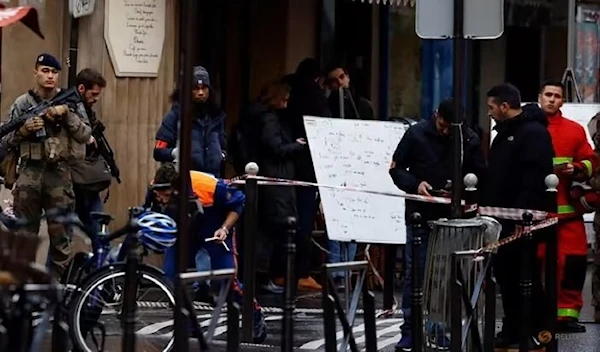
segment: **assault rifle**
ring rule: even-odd
[[[96,141],[96,150],[98,154],[102,156],[107,163],[110,169],[111,175],[116,179],[118,183],[121,183],[120,176],[120,171],[115,161],[114,157],[114,153],[109,144],[104,134],[105,128],[101,121],[96,119],[93,123],[92,135]]]
[[[57,107],[60,105],[66,105],[71,106],[81,102],[81,97],[75,87],[59,92],[54,98],[43,101],[36,105],[31,107],[21,115],[0,126],[0,138],[2,138],[11,132],[18,130],[30,118],[38,116],[42,116],[48,113],[56,113]],[[44,132],[35,134],[40,137],[44,137]]]

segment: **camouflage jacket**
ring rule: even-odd
[[[64,159],[82,159],[85,155],[85,144],[89,139],[91,135],[91,129],[86,115],[82,116],[72,109],[67,115],[62,117],[61,122],[61,128],[51,137],[57,137],[63,145],[59,154],[59,158]],[[34,98],[30,93],[25,93],[17,98],[11,106],[7,122],[18,117],[32,106],[37,105]],[[3,137],[0,141],[0,149],[10,150],[16,148],[27,140],[14,131]]]

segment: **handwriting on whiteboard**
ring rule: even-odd
[[[389,166],[396,147],[408,127],[404,123],[376,121],[350,120],[304,116],[306,131],[317,179],[320,183],[377,190],[402,194],[393,183],[389,175]],[[330,239],[371,243],[405,243],[404,201],[394,197],[356,192],[330,189],[320,189],[328,235]]]

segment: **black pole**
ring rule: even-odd
[[[240,352],[239,329],[239,305],[235,302],[234,297],[235,293],[233,289],[233,285],[230,285],[228,297],[227,302],[227,352]]]
[[[385,245],[384,254],[384,261],[385,265],[384,274],[384,288],[383,301],[384,309],[388,310],[393,308],[394,300],[394,276],[396,265],[396,245]]]
[[[194,87],[192,82],[195,47],[196,43],[194,25],[198,17],[198,1],[194,0],[181,1],[181,17],[182,24],[180,60],[183,66],[180,70],[179,84],[180,88],[181,108],[179,123],[179,160],[177,165],[179,169],[178,208],[177,226],[180,234],[177,238],[177,259],[175,283],[175,310],[174,314],[175,326],[175,338],[174,351],[188,351],[188,330],[187,317],[189,313],[185,308],[185,299],[184,294],[185,284],[180,278],[179,273],[186,271],[188,266],[189,250],[189,242],[188,231],[190,223],[189,214],[189,201],[188,196],[190,184],[190,178],[189,174],[191,159],[191,139],[190,132],[192,128],[192,91]]]
[[[411,215],[411,225],[415,228],[412,246],[412,278],[411,276],[412,284],[411,320],[413,339],[413,352],[421,352],[423,348],[423,291],[420,272],[421,270],[421,253],[420,253],[422,242],[420,227],[422,227],[422,218],[420,214],[416,212]]]
[[[462,293],[463,287],[458,274],[460,267],[460,258],[456,253],[452,253],[451,258],[451,290],[450,294],[451,306],[451,340],[450,338],[452,352],[458,352],[462,351]]]
[[[335,352],[337,339],[336,336],[336,328],[335,305],[334,300],[330,293],[331,288],[329,275],[325,263],[322,270],[322,295],[323,317],[324,326],[325,346],[325,352]]]
[[[130,246],[128,251],[127,260],[125,264],[125,279],[123,303],[123,326],[122,351],[135,351],[136,341],[135,333],[136,313],[136,300],[138,284],[138,278],[139,258],[135,246]]]
[[[363,317],[365,336],[365,352],[378,352],[377,345],[376,323],[375,310],[375,298],[373,293],[368,289],[368,285],[363,281],[362,293],[363,299],[363,306],[364,312]]]
[[[463,91],[464,59],[465,42],[463,36],[464,10],[464,0],[454,0],[454,65],[453,76],[454,96],[453,100],[454,106],[454,111],[452,131],[453,141],[453,170],[452,191],[451,214],[452,218],[460,218],[462,213],[461,204],[462,183],[461,142],[460,125],[463,119],[462,99]]]
[[[520,331],[521,332],[519,348],[519,352],[525,352],[529,350],[529,346],[532,330],[532,311],[531,307],[532,301],[532,256],[534,256],[532,234],[528,233],[521,238],[521,277],[520,281],[521,297],[521,316],[522,321]],[[523,213],[523,227],[526,228],[532,225],[533,215],[530,213]]]
[[[253,178],[247,178],[245,184],[246,198],[246,202],[244,218],[244,263],[243,267],[244,273],[244,293],[242,311],[242,329],[241,338],[243,342],[251,343],[253,340],[253,306],[255,294],[255,281],[256,251],[255,246],[258,232],[257,223],[258,193],[258,187],[257,180]],[[258,165],[249,162],[245,170],[247,175],[257,175],[258,171]]]
[[[484,351],[494,351],[496,319],[496,283],[492,271],[492,258],[490,254],[487,260],[488,263],[485,275],[485,308],[484,341]]]
[[[295,242],[296,238],[296,229],[297,223],[295,217],[289,217],[287,220],[287,242],[286,246],[287,250],[287,260],[285,281],[284,294],[285,299],[284,302],[282,329],[282,352],[292,352],[294,347],[293,330],[294,326],[295,294],[296,285],[294,285],[295,281],[295,261],[296,247]]]
[[[546,241],[545,266],[545,289],[547,297],[547,316],[548,318],[547,327],[554,338],[557,328],[557,291],[558,287],[557,278],[557,268],[558,248],[557,225],[547,228]],[[558,177],[554,175],[549,175],[546,179],[546,184],[547,188],[546,192],[549,212],[552,214],[556,213],[558,209],[557,194]],[[546,346],[546,352],[556,352],[558,349],[558,341],[552,337]]]

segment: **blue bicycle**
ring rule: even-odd
[[[123,292],[125,276],[125,260],[129,250],[136,250],[141,257],[150,253],[160,253],[175,244],[177,230],[175,221],[166,215],[136,207],[129,209],[129,222],[123,227],[111,233],[106,229],[113,219],[109,214],[94,212],[90,213],[92,219],[100,224],[102,230],[97,234],[93,234],[84,226],[76,215],[72,214],[53,216],[52,220],[69,228],[80,228],[91,241],[93,253],[78,253],[63,275],[62,281],[67,287],[63,304],[63,318],[68,322],[69,334],[75,351],[104,351],[107,340],[111,345],[121,340],[117,336],[121,333],[123,321]],[[172,324],[156,324],[157,319],[168,322],[172,318],[175,301],[172,285],[161,270],[150,265],[140,264],[138,272],[139,278],[136,319],[137,346],[150,346],[149,350],[170,351],[173,347]],[[122,244],[113,247],[111,241],[124,237]],[[149,319],[143,319],[144,313],[148,313]],[[110,341],[113,334],[115,342]],[[61,338],[57,335],[52,338]]]

